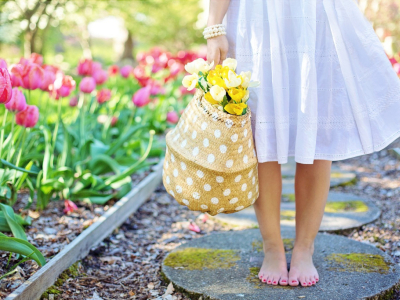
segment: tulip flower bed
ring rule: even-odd
[[[137,55],[138,66],[112,66],[105,70],[100,63],[83,58],[69,76],[55,66],[43,64],[42,56],[34,54],[28,59],[23,58],[16,64],[8,65],[5,60],[0,59],[0,97],[2,121],[0,129],[0,203],[0,231],[0,252],[0,259],[1,271],[0,296],[4,296],[16,288],[52,256],[57,253],[118,200],[125,195],[150,172],[150,167],[158,162],[164,153],[164,132],[176,122],[192,95],[180,87],[185,63],[199,57],[193,52],[179,52],[176,56],[154,47],[151,51]]]

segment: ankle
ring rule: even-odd
[[[314,253],[314,243],[299,242],[295,241],[293,251],[296,252],[308,252],[312,254]]]
[[[272,240],[264,240],[263,243],[263,248],[264,252],[280,252],[284,253],[285,251],[284,247],[283,242],[280,238],[278,241]]]

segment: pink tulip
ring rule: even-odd
[[[12,88],[10,75],[7,69],[5,68],[0,68],[0,103],[4,103],[3,104],[7,103],[11,100],[12,94]]]
[[[135,106],[140,107],[142,107],[148,104],[151,100],[150,96],[151,94],[151,88],[149,85],[138,90],[133,96],[132,100]]]
[[[93,77],[95,80],[96,84],[100,85],[107,81],[108,77],[108,75],[106,71],[101,69],[99,70],[94,71],[93,76]]]
[[[48,67],[43,68],[44,72],[43,80],[42,81],[39,88],[44,91],[49,91],[49,87],[55,82],[56,78],[56,73],[50,66]]]
[[[111,120],[111,126],[115,126],[118,120],[118,117],[114,116],[113,116]]]
[[[115,76],[117,75],[119,71],[119,67],[117,65],[113,65],[108,68],[108,72],[109,76]]]
[[[93,76],[94,73],[99,70],[102,70],[102,64],[99,62],[97,62],[93,61],[92,64],[92,71],[91,75]]]
[[[16,123],[21,126],[23,126],[27,128],[31,128],[35,126],[38,121],[39,117],[39,108],[33,105],[27,105],[25,109],[21,111],[16,114]]]
[[[133,69],[130,65],[126,65],[120,69],[121,76],[125,77],[123,78],[128,78],[130,75]]]
[[[23,70],[22,77],[22,86],[23,88],[31,90],[35,90],[39,88],[44,78],[44,72],[42,68],[37,64],[33,63],[28,63],[30,64],[25,65]]]
[[[201,231],[198,225],[192,222],[191,221],[188,227],[188,229],[197,233],[200,233]]]
[[[180,93],[183,97],[183,95],[193,94],[197,91],[194,89],[190,91],[186,90],[188,89],[186,88],[185,87],[181,85],[179,88]]]
[[[75,203],[69,200],[64,200],[64,205],[65,207],[63,211],[65,214],[69,214],[76,210],[78,210],[78,208]]]
[[[181,109],[179,113],[180,113],[181,116],[184,112],[185,110],[185,109]]]
[[[4,68],[7,69],[7,64],[5,60],[0,58],[0,68]]]
[[[165,94],[165,90],[161,85],[161,84],[154,80],[152,80],[147,83],[150,85],[151,89],[150,91],[151,95],[154,95]]]
[[[18,87],[23,86],[22,76],[23,72],[23,65],[19,64],[15,64],[10,67],[10,74],[12,87]]]
[[[40,67],[43,63],[43,59],[42,55],[36,53],[32,53],[29,60],[33,63],[38,64]]]
[[[111,98],[111,91],[108,89],[102,89],[97,92],[97,100],[99,104],[102,104],[107,101]]]
[[[166,119],[168,123],[176,124],[179,120],[179,118],[178,114],[174,111],[171,111],[167,113],[167,119]]]
[[[95,80],[91,77],[84,77],[81,81],[79,85],[79,87],[80,91],[81,91],[88,94],[92,92],[96,88],[96,84]]]
[[[138,66],[133,69],[133,74],[136,79],[137,81],[138,79],[139,84],[143,87],[147,85],[150,79],[150,78],[146,73],[145,68],[142,66]]]
[[[76,96],[72,97],[71,96],[69,103],[70,106],[73,107],[77,106],[78,104],[78,97]]]
[[[93,61],[89,59],[81,59],[79,62],[77,69],[79,75],[84,76],[91,76],[92,74]]]
[[[5,104],[6,109],[12,112],[16,112],[23,111],[26,107],[27,106],[25,97],[22,91],[21,91],[17,88],[13,88],[12,92],[12,96],[10,101],[9,102]]]
[[[76,84],[72,77],[67,75],[65,76],[62,74],[57,77],[57,78],[54,83],[54,87],[53,89],[56,95],[52,94],[55,99],[59,99],[59,97],[68,97],[70,94],[75,88]]]

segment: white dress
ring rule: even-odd
[[[294,156],[296,162],[310,164],[316,159],[336,161],[374,152],[383,149],[400,136],[400,81],[393,69],[372,26],[359,9],[355,0],[232,0],[223,22],[227,28],[227,36],[229,43],[228,57],[236,58],[238,62],[238,71],[252,71],[252,80],[259,80],[261,84],[258,88],[252,88],[250,92],[249,106],[252,112],[252,126],[258,162],[277,161],[285,164],[290,156]]]

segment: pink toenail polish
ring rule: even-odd
[[[275,284],[276,284],[276,281],[272,282]]]
[[[295,283],[297,281],[293,280],[292,279],[292,283]]]
[[[286,280],[282,280],[282,282],[286,282]]]

